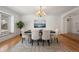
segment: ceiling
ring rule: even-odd
[[[67,14],[73,16],[79,15],[79,8],[77,9],[71,13]]]
[[[73,9],[77,7],[75,6],[44,6],[42,7],[46,14],[51,15],[51,14],[54,15],[61,15],[67,12],[68,11],[72,10]],[[39,7],[40,6],[7,6],[7,8],[11,9],[16,12],[22,15],[34,14],[38,11]]]

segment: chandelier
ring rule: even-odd
[[[42,8],[42,6],[40,6],[40,8],[36,13],[36,15],[41,17],[46,15],[46,14]]]

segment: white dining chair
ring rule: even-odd
[[[53,40],[54,42],[55,34],[55,33],[50,33],[51,42],[51,44]]]
[[[31,36],[32,44],[33,46],[33,42],[36,41],[37,41],[37,45],[39,45],[39,41],[40,37],[39,34],[39,30],[31,30],[32,34]]]
[[[28,34],[27,36],[25,32],[26,31],[25,28],[23,28],[21,29],[22,39],[22,44],[24,40],[28,40],[29,38]]]
[[[42,41],[44,46],[44,42],[47,41],[49,46],[50,44],[50,31],[48,30],[42,30]]]
[[[55,29],[55,37],[54,38],[57,42],[58,44],[58,40],[59,30],[57,29]]]

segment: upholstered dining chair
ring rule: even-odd
[[[31,30],[32,34],[31,36],[32,44],[33,46],[33,42],[36,41],[37,41],[37,45],[39,45],[39,41],[40,37],[39,34],[39,30]]]
[[[55,29],[55,37],[54,38],[57,42],[58,44],[58,40],[59,30],[57,29]]]
[[[44,42],[47,41],[49,46],[50,44],[50,31],[48,30],[42,30],[42,41],[44,46]]]
[[[50,35],[51,41],[50,39],[51,44],[54,40],[55,38],[55,33],[51,33]]]
[[[25,31],[27,30],[24,28],[21,29],[22,39],[22,44],[23,42],[23,41],[27,39],[28,41],[29,37],[28,35],[26,35]]]

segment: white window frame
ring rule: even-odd
[[[10,15],[9,24],[8,25],[9,29],[8,27],[8,33],[14,33],[14,16],[8,13],[1,11],[0,12],[1,12],[0,15],[0,33],[2,36],[1,29],[1,13],[3,13],[9,15]]]

